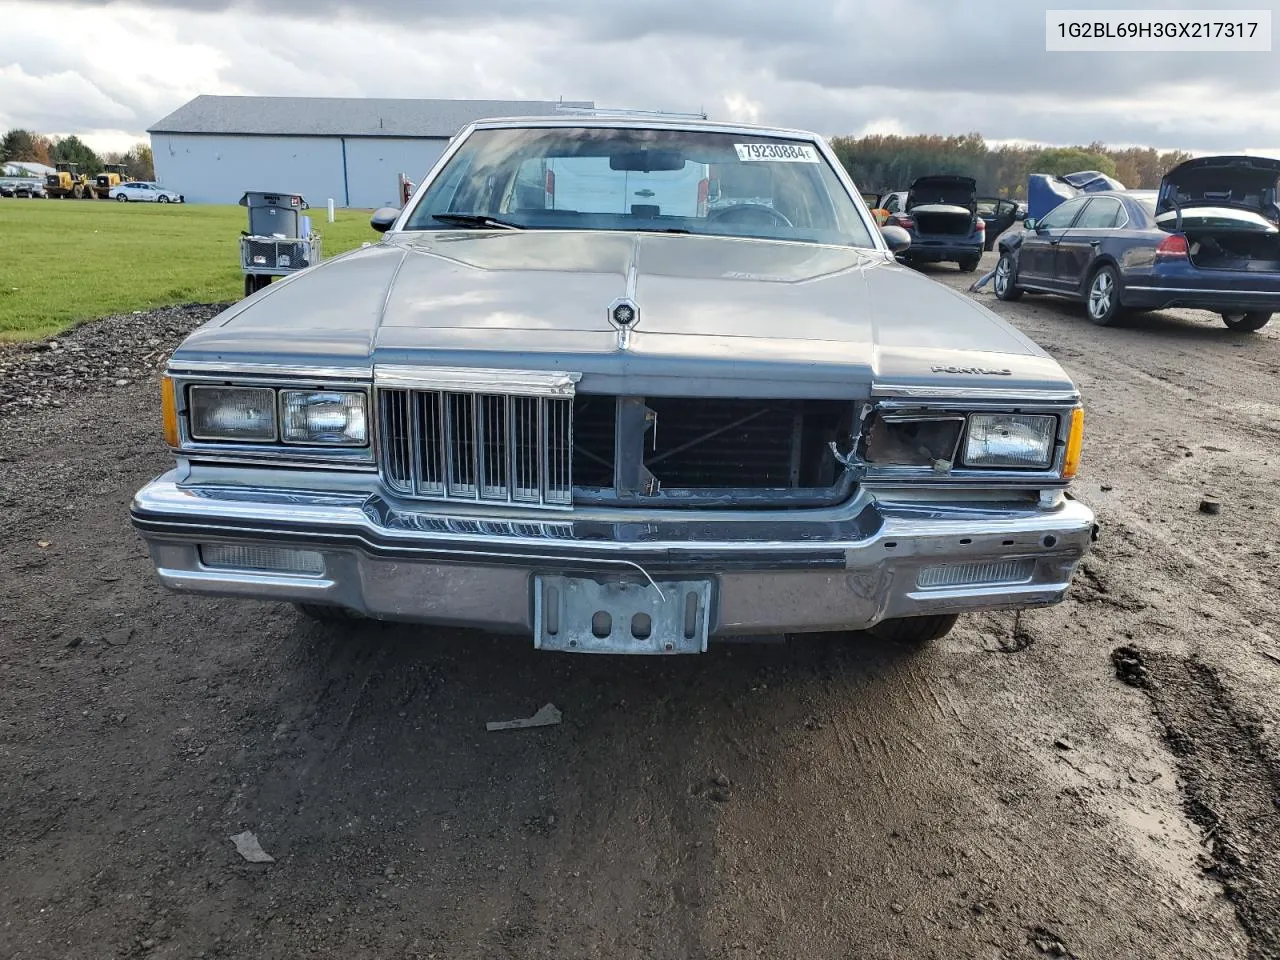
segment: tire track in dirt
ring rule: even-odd
[[[1111,653],[1119,679],[1145,692],[1163,729],[1163,736],[1179,767],[1187,816],[1205,830],[1204,841],[1213,855],[1213,872],[1221,882],[1251,940],[1250,960],[1275,960],[1280,957],[1280,853],[1275,842],[1280,833],[1280,763],[1266,744],[1259,720],[1240,707],[1215,670],[1196,657],[1180,657],[1125,645]]]

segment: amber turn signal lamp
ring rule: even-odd
[[[1082,408],[1077,408],[1072,411],[1072,416],[1063,467],[1063,478],[1069,480],[1075,478],[1081,459],[1084,422],[1084,412]]]
[[[162,392],[161,403],[164,439],[170,447],[177,448],[180,444],[175,387],[172,377],[164,376],[162,380]]]

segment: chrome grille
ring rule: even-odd
[[[444,390],[379,389],[383,478],[394,491],[415,497],[557,506],[571,506],[572,398]]]

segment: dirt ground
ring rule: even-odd
[[[209,311],[138,317],[86,327],[50,351],[0,355],[0,505],[0,956],[8,958],[768,958],[1280,958],[1280,640],[1275,567],[1280,555],[1280,323],[1256,335],[1232,334],[1213,316],[1173,310],[1141,316],[1122,329],[1095,329],[1075,306],[1032,297],[1011,305],[976,295],[1051,351],[1079,382],[1087,404],[1086,460],[1076,492],[1099,513],[1102,536],[1064,605],[1028,614],[971,616],[947,639],[920,653],[887,648],[857,634],[811,637],[780,645],[724,645],[701,657],[641,661],[536,654],[527,640],[402,627],[322,628],[281,605],[177,597],[161,589],[125,514],[131,493],[168,465],[156,422],[156,354]],[[138,347],[103,373],[68,379],[59,366],[93,340]],[[550,701],[564,712],[559,727],[488,734],[485,721],[527,715]],[[251,829],[275,863],[247,864],[228,838]],[[929,274],[961,290],[974,278],[943,265]],[[18,402],[27,378],[52,392],[38,403]],[[1198,511],[1204,494],[1221,499],[1218,515]]]

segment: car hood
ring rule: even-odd
[[[975,203],[976,181],[970,177],[951,175],[932,175],[914,179],[907,196],[906,209],[911,210],[921,205],[930,204],[944,204],[969,208]]]
[[[572,231],[451,231],[397,235],[276,283],[223,313],[190,336],[170,361],[175,370],[190,361],[359,369],[382,363],[581,372],[584,392],[683,396],[866,397],[882,386],[949,392],[961,386],[1017,393],[1075,390],[1060,367],[1031,341],[969,298],[889,260],[880,252],[825,245],[728,238]],[[610,303],[630,293],[640,311],[625,350],[607,313]]]
[[[1276,207],[1277,180],[1280,176],[1280,160],[1264,157],[1242,156],[1214,156],[1197,158],[1184,162],[1163,175],[1157,196],[1156,214],[1195,206],[1232,207],[1262,213],[1274,220],[1280,212]]]

